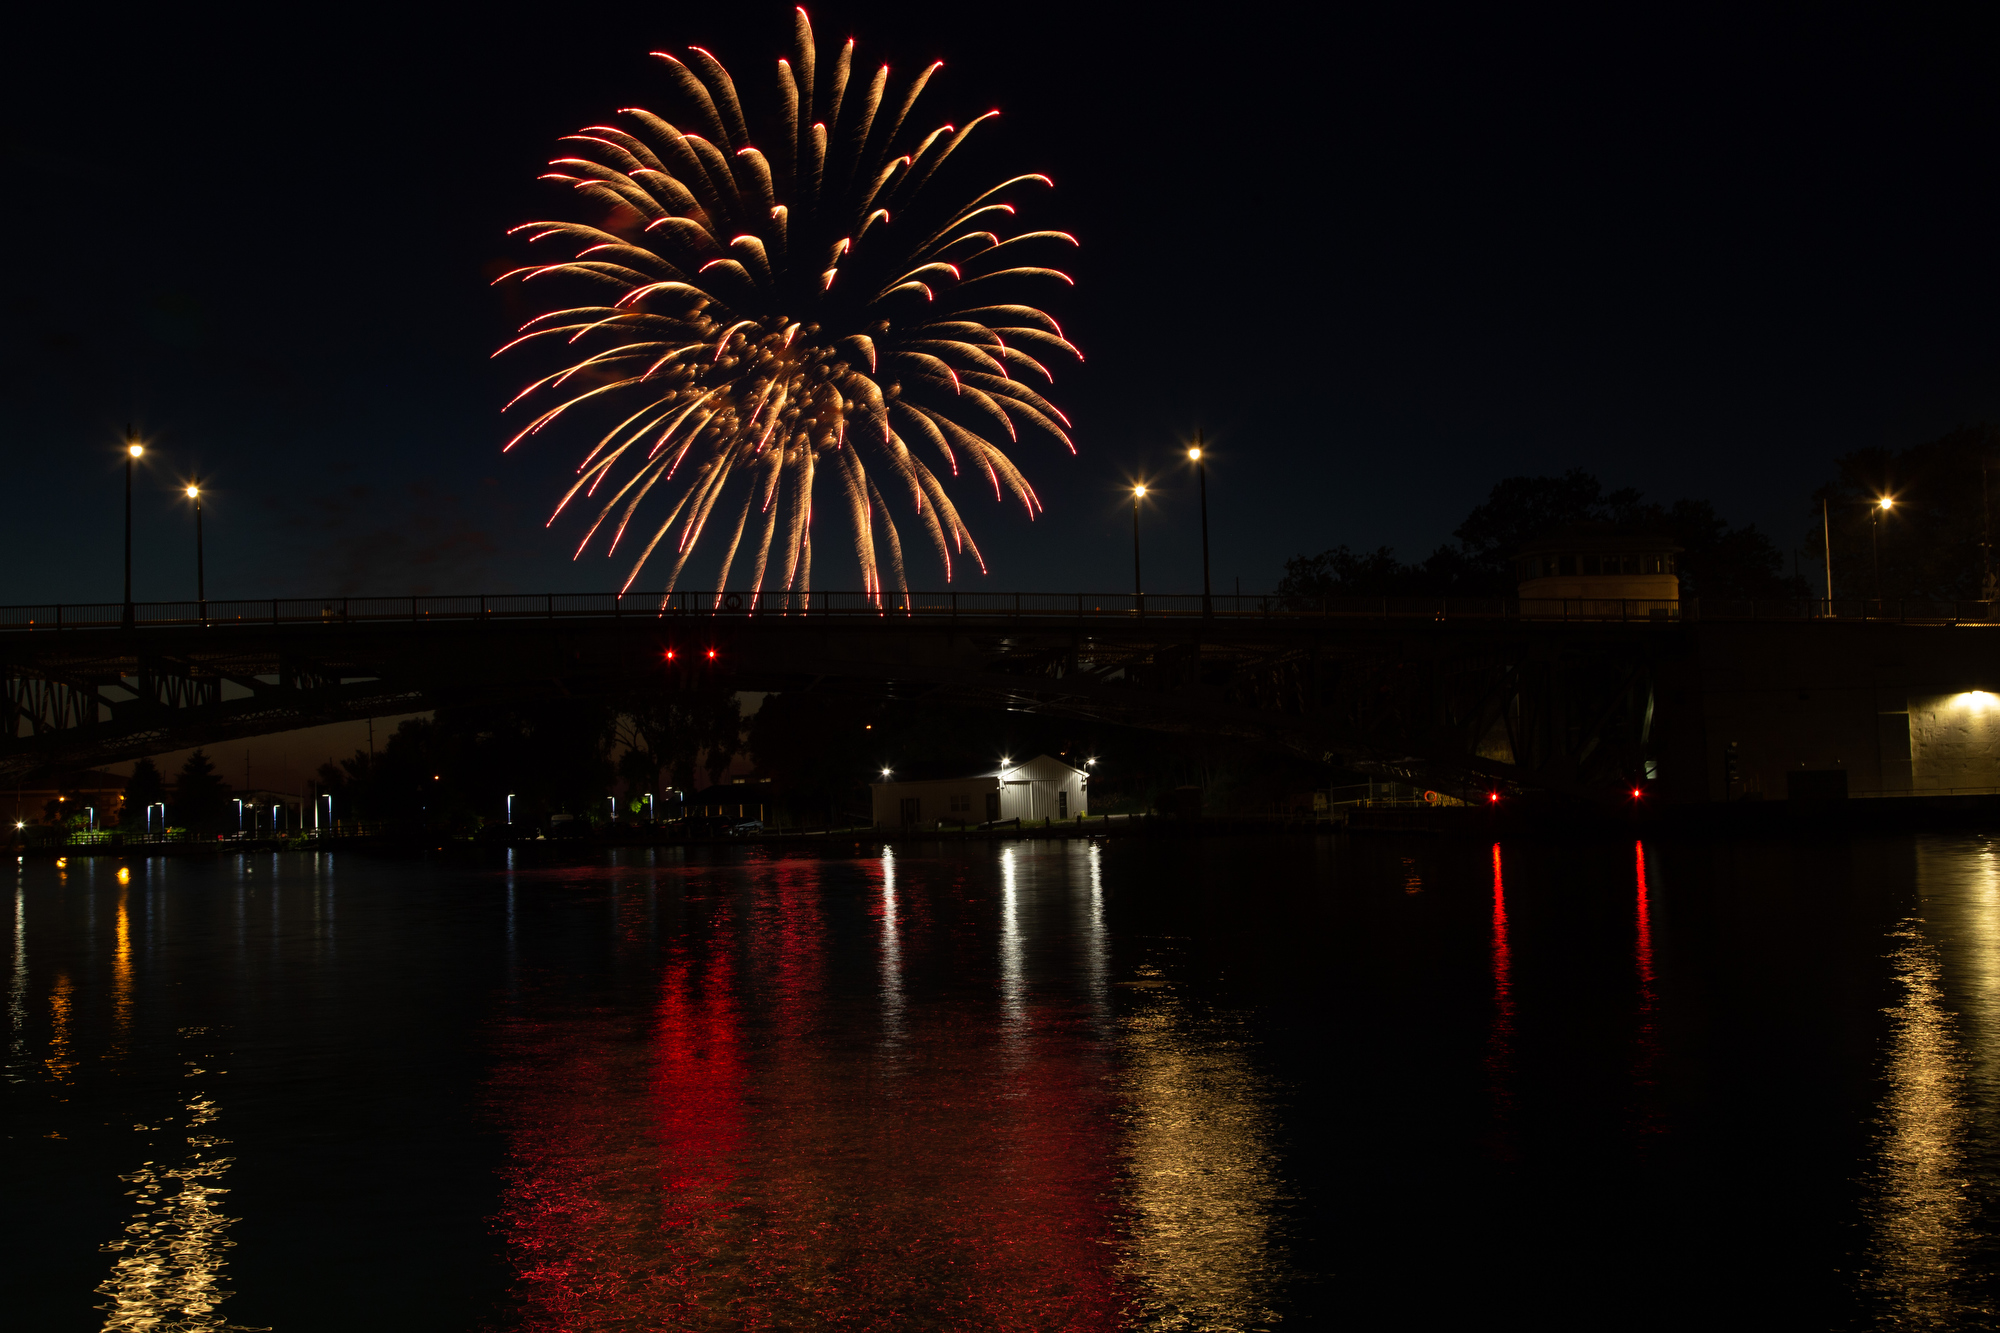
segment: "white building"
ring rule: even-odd
[[[960,769],[941,772],[915,768],[904,774],[890,768],[873,787],[872,816],[877,827],[896,827],[973,825],[1018,819],[1027,822],[1068,819],[1087,813],[1088,772],[1044,754],[1021,762],[1005,758],[997,768],[959,777]]]

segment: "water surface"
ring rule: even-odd
[[[1647,1328],[1720,1321],[1817,1328],[1992,1328],[2000,1167],[2000,844],[1972,836],[1839,843],[1496,845],[1386,839],[1170,840],[846,850],[833,856],[641,850],[557,860],[378,859],[351,854],[21,863],[10,868],[3,1241],[9,1323],[37,1329],[1162,1329],[1379,1328],[1498,1318]]]

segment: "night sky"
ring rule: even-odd
[[[859,36],[858,65],[948,63],[923,100],[931,121],[1005,112],[972,148],[988,177],[1040,169],[1058,185],[1022,216],[1078,234],[1077,289],[1050,302],[1090,361],[1059,375],[1053,396],[1074,418],[1080,458],[1031,437],[1015,454],[1048,506],[1037,523],[963,485],[958,496],[1002,590],[1129,587],[1128,478],[1142,473],[1164,488],[1146,519],[1150,589],[1198,586],[1199,532],[1177,444],[1199,424],[1213,441],[1210,492],[1217,590],[1268,588],[1287,556],[1342,543],[1426,554],[1500,476],[1581,467],[1660,499],[1699,495],[1794,546],[1806,525],[1804,496],[1843,450],[1915,443],[1960,422],[2000,418],[2000,314],[1994,160],[2000,45],[1939,10],[1700,16],[1682,6],[1575,12],[1382,7],[817,6],[822,46]],[[192,525],[173,487],[196,470],[207,483],[209,596],[610,589],[626,569],[594,555],[572,565],[575,531],[541,527],[582,438],[547,436],[503,459],[500,408],[529,366],[487,361],[512,326],[488,278],[522,258],[506,227],[571,210],[561,190],[534,181],[561,136],[632,104],[678,110],[649,50],[709,47],[759,106],[790,37],[787,5],[415,9],[99,10],[67,5],[12,30],[6,62],[5,494],[0,601],[117,600],[121,434],[128,419],[155,445],[137,500],[140,598],[192,596]],[[815,584],[855,583],[823,539]],[[927,555],[911,562],[913,584],[942,583]]]

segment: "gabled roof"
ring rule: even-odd
[[[916,782],[999,780],[1003,769],[997,760],[989,766],[974,769],[962,762],[946,761],[914,761],[906,765],[893,766],[887,779],[879,778],[875,785]],[[1043,753],[1027,759],[1011,759],[1004,770],[1011,776],[1026,768],[1041,768],[1051,765],[1079,773],[1086,771],[1059,759]]]

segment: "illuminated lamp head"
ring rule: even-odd
[[[198,498],[200,494],[199,486],[190,483],[185,489],[185,494],[190,498]]]
[[[1199,461],[1202,457],[1202,450],[1200,446],[1189,447],[1188,456],[1191,461]]]
[[[1143,498],[1147,492],[1147,487],[1142,484],[1134,485],[1133,492],[1136,497]]]
[[[1889,510],[1893,507],[1894,499],[1892,496],[1885,495],[1879,498],[1879,508],[1885,511]]]
[[[138,443],[134,442],[128,444],[128,453],[130,457],[135,459],[142,456],[145,451],[144,446]]]

